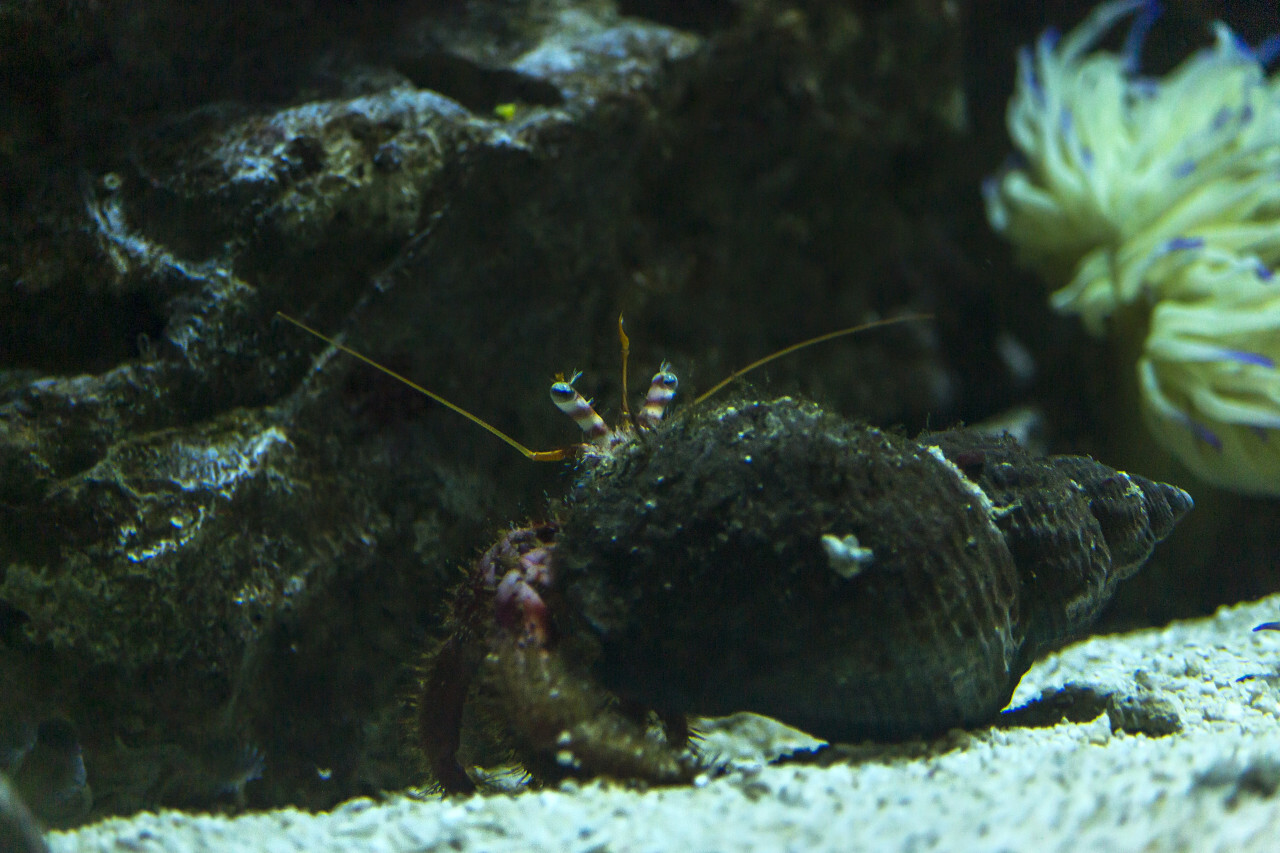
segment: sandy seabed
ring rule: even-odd
[[[49,834],[54,853],[77,851],[330,851],[394,853],[413,851],[875,851],[1280,850],[1280,632],[1252,632],[1255,624],[1280,619],[1280,595],[1262,601],[1223,609],[1210,618],[1180,622],[1163,629],[1092,638],[1039,661],[1018,687],[1014,707],[1039,699],[1038,708],[1077,708],[1070,717],[1091,719],[1035,727],[1014,725],[948,735],[935,741],[894,746],[854,745],[769,763],[772,757],[817,743],[763,718],[743,715],[709,723],[705,748],[729,761],[729,772],[694,787],[639,791],[601,782],[514,794],[425,801],[395,795],[382,803],[360,798],[321,815],[288,810],[228,818],[169,812],[109,820],[71,832]]]

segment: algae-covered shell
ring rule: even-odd
[[[1035,458],[1010,439],[960,429],[910,438],[846,421],[809,403],[783,398],[694,411],[587,467],[569,499],[557,548],[556,609],[566,634],[595,638],[595,676],[625,702],[669,714],[756,711],[832,740],[908,737],[988,721],[1004,706],[1035,655],[1083,630],[1111,595],[1116,582],[1131,574],[1192,504],[1184,492],[1077,457]]]

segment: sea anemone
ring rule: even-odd
[[[1280,495],[1280,285],[1273,270],[1280,261],[1280,74],[1268,79],[1265,67],[1280,53],[1280,37],[1252,49],[1223,23],[1214,24],[1215,43],[1186,59],[1163,79],[1139,74],[1139,50],[1159,7],[1149,0],[1121,0],[1100,5],[1064,39],[1051,29],[1019,54],[1016,86],[1006,120],[1017,155],[983,186],[989,222],[1014,244],[1018,258],[1057,287],[1050,302],[1060,312],[1078,314],[1092,335],[1133,336],[1139,353],[1135,369],[1144,418],[1154,438],[1203,479],[1244,493]],[[1095,49],[1098,41],[1130,14],[1135,18],[1120,53]]]

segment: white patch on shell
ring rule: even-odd
[[[927,452],[954,474],[964,489],[970,493],[987,514],[989,518],[994,518],[1001,514],[1001,510],[996,507],[982,488],[966,476],[963,471],[945,456],[940,446],[927,446]],[[1008,508],[1003,508],[1006,513]]]
[[[1141,502],[1144,496],[1142,491],[1136,482],[1134,482],[1126,472],[1122,471],[1115,472],[1126,481],[1126,488],[1125,497],[1131,500],[1135,500]]]
[[[830,534],[824,534],[821,538],[821,543],[826,553],[831,570],[841,577],[847,580],[857,575],[863,568],[874,560],[874,555],[871,549],[862,547],[854,533],[840,537]]]

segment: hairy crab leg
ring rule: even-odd
[[[637,721],[604,699],[603,694],[586,678],[566,665],[560,656],[540,647],[521,644],[511,636],[497,639],[478,676],[509,719],[520,719],[521,725],[511,733],[511,745],[520,763],[537,778],[550,781],[571,777],[588,777],[605,773],[621,778],[644,779],[656,784],[688,783],[704,770],[695,752],[689,748],[687,730],[675,719],[670,723],[674,734],[667,739],[650,737],[643,721]]]
[[[414,704],[412,725],[431,778],[441,789],[456,793],[471,793],[476,787],[456,757],[460,749],[464,710],[474,676],[480,665],[477,654],[467,652],[464,638],[455,635],[441,645],[431,657],[431,663],[418,689],[420,697]]]

